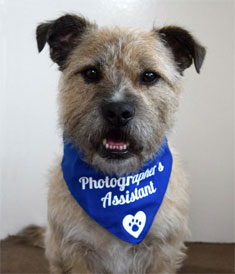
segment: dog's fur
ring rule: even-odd
[[[173,125],[175,113],[177,109],[180,91],[180,83],[184,70],[194,62],[197,72],[199,72],[205,56],[205,50],[192,36],[189,32],[179,27],[171,26],[146,32],[137,30],[118,28],[99,28],[82,17],[74,15],[66,15],[56,20],[40,24],[37,29],[37,40],[39,52],[48,42],[52,60],[57,63],[62,71],[59,92],[59,113],[60,125],[68,140],[81,149],[85,156],[85,160],[96,168],[105,172],[120,175],[138,170],[144,161],[148,160],[156,153],[163,139],[169,132]],[[188,234],[187,218],[188,214],[188,184],[179,160],[172,147],[173,166],[170,180],[166,195],[159,211],[146,238],[139,245],[133,245],[122,241],[111,234],[94,221],[84,212],[71,195],[64,181],[59,160],[51,174],[48,201],[48,215],[49,223],[46,233],[45,241],[46,255],[49,261],[51,273],[140,273],[175,273],[180,266],[184,256],[184,242]],[[131,156],[125,159],[108,159],[99,154],[99,147],[109,128],[102,115],[102,106],[104,102],[119,102],[121,101],[130,102],[135,108],[135,116],[129,123],[120,129],[126,136],[130,143],[131,151]],[[99,81],[90,83],[83,75],[84,69],[91,66],[98,68],[102,76]],[[153,71],[157,73],[159,80],[154,84],[148,85],[141,83],[141,75],[146,71]]]

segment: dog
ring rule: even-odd
[[[145,31],[115,27],[110,28],[104,27],[100,28],[83,17],[72,14],[67,14],[57,19],[40,24],[35,31],[39,53],[48,43],[50,50],[50,57],[58,66],[61,73],[58,98],[59,106],[59,123],[63,133],[66,153],[79,153],[79,160],[84,168],[90,168],[95,172],[104,173],[107,179],[95,180],[81,176],[77,184],[82,192],[78,196],[70,189],[71,171],[71,154],[65,160],[59,159],[51,173],[48,198],[48,226],[45,231],[38,227],[38,235],[43,236],[46,253],[51,273],[139,273],[175,273],[180,267],[185,255],[185,247],[184,243],[188,236],[188,182],[178,156],[174,149],[167,150],[169,167],[168,179],[164,183],[166,188],[157,209],[155,203],[150,204],[158,214],[153,214],[148,229],[140,241],[138,229],[144,231],[143,226],[148,223],[143,209],[135,215],[128,214],[122,221],[122,228],[116,232],[116,219],[120,219],[123,208],[129,212],[131,207],[135,204],[134,200],[144,202],[154,196],[163,185],[154,185],[152,178],[163,171],[165,165],[160,162],[135,177],[129,174],[135,174],[161,151],[164,142],[166,147],[168,143],[165,138],[169,135],[174,123],[174,115],[178,107],[183,72],[194,63],[196,71],[199,73],[204,60],[206,50],[187,30],[176,26],[168,26]],[[108,196],[102,197],[104,213],[108,206],[116,217],[107,214],[95,215],[96,207],[90,210],[90,204],[97,200],[97,205],[102,202],[95,196],[105,186],[111,196],[115,189],[129,186],[137,188],[143,185],[149,177],[152,184],[133,194],[127,193],[131,196],[113,197],[112,203]],[[128,178],[133,182],[122,184],[120,178]],[[88,200],[83,201],[85,194]],[[151,215],[151,208],[147,207]]]

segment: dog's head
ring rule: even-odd
[[[90,163],[97,168],[105,172],[120,174],[134,171],[139,168],[143,161],[150,159],[158,149],[164,137],[173,124],[173,117],[178,105],[180,79],[184,70],[194,63],[197,72],[199,73],[205,56],[205,49],[186,30],[174,26],[170,26],[148,32],[118,28],[99,28],[85,19],[74,15],[66,15],[56,20],[40,24],[37,29],[37,40],[39,52],[47,42],[50,47],[50,55],[53,61],[57,63],[62,73],[60,85],[59,101],[60,109],[60,122],[65,135],[72,143],[83,151],[86,161]]]

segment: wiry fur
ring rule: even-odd
[[[163,139],[173,126],[174,114],[177,109],[180,91],[180,82],[183,70],[193,62],[199,72],[205,53],[204,48],[199,45],[189,33],[182,29],[171,27],[149,32],[117,28],[98,28],[84,19],[76,16],[67,15],[58,19],[39,26],[37,30],[37,38],[40,52],[46,42],[49,42],[52,59],[59,65],[62,72],[59,91],[59,111],[60,125],[67,139],[82,150],[85,156],[85,160],[96,168],[105,172],[120,175],[138,170],[142,163],[152,157],[158,149]],[[48,202],[48,218],[49,222],[45,238],[46,254],[50,263],[51,273],[112,273],[116,274],[133,273],[175,273],[180,266],[184,256],[184,242],[188,234],[187,218],[188,214],[188,184],[177,155],[173,152],[173,168],[168,188],[160,209],[146,238],[139,245],[134,245],[121,241],[90,218],[77,203],[71,195],[64,181],[60,163],[61,158],[55,167],[50,179]],[[104,102],[115,102],[120,100],[131,103],[135,108],[135,116],[123,129],[131,143],[133,151],[132,157],[122,160],[108,160],[100,156],[97,147],[101,144],[107,129],[107,124],[101,114],[101,107]],[[96,84],[86,83],[80,72],[87,66],[98,66],[102,72],[102,80]],[[144,70],[154,70],[160,75],[160,79],[155,85],[149,86],[141,85],[139,77]]]
[[[88,34],[71,55],[67,63],[67,67],[64,71],[60,85],[59,101],[60,109],[60,118],[61,124],[66,133],[66,136],[71,139],[83,150],[89,162],[99,169],[106,171],[118,173],[126,173],[138,169],[143,161],[150,158],[156,151],[161,142],[163,137],[172,125],[173,121],[173,116],[178,104],[178,79],[180,75],[172,64],[172,57],[170,52],[166,49],[161,41],[154,32],[150,33],[143,33],[139,31],[122,30],[118,28],[110,30],[105,28]],[[144,149],[137,157],[133,157],[125,161],[106,162],[93,150],[93,142],[102,142],[103,136],[106,126],[100,112],[100,106],[103,101],[110,100],[114,94],[122,92],[125,100],[130,101],[136,106],[136,113],[134,121],[128,125],[126,131],[132,140],[138,150],[141,144],[145,143]],[[105,78],[101,83],[93,87],[91,92],[91,86],[86,84],[76,73],[86,64],[93,64],[97,62],[102,65]],[[156,93],[156,87],[140,87],[137,78],[139,73],[141,72],[142,66],[149,67],[156,70],[162,77],[158,84],[158,89]],[[82,102],[79,106],[77,102]]]
[[[45,233],[46,229],[44,227],[40,227],[35,225],[30,225],[19,232],[17,235],[20,242],[25,244],[28,245],[32,245],[38,247],[45,248]]]
[[[47,231],[46,244],[46,253],[49,260],[56,267],[61,264],[61,258],[68,262],[70,267],[80,260],[85,261],[88,273],[156,273],[175,273],[184,258],[184,242],[188,234],[187,218],[188,212],[188,185],[178,158],[174,153],[174,160],[171,178],[167,192],[162,205],[147,236],[144,241],[136,246],[122,241],[115,237],[90,218],[78,205],[69,192],[63,180],[60,165],[60,159],[57,167],[53,173],[50,181],[49,202],[49,226]],[[78,269],[74,270],[75,273],[82,273],[78,264]]]

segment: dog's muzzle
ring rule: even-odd
[[[99,151],[102,157],[110,159],[125,159],[131,157],[131,150],[130,141],[127,135],[125,134],[128,123],[134,118],[135,114],[135,109],[132,103],[126,102],[106,102],[102,104],[101,109],[102,116],[106,123],[106,132],[103,137],[102,143],[99,149]]]

